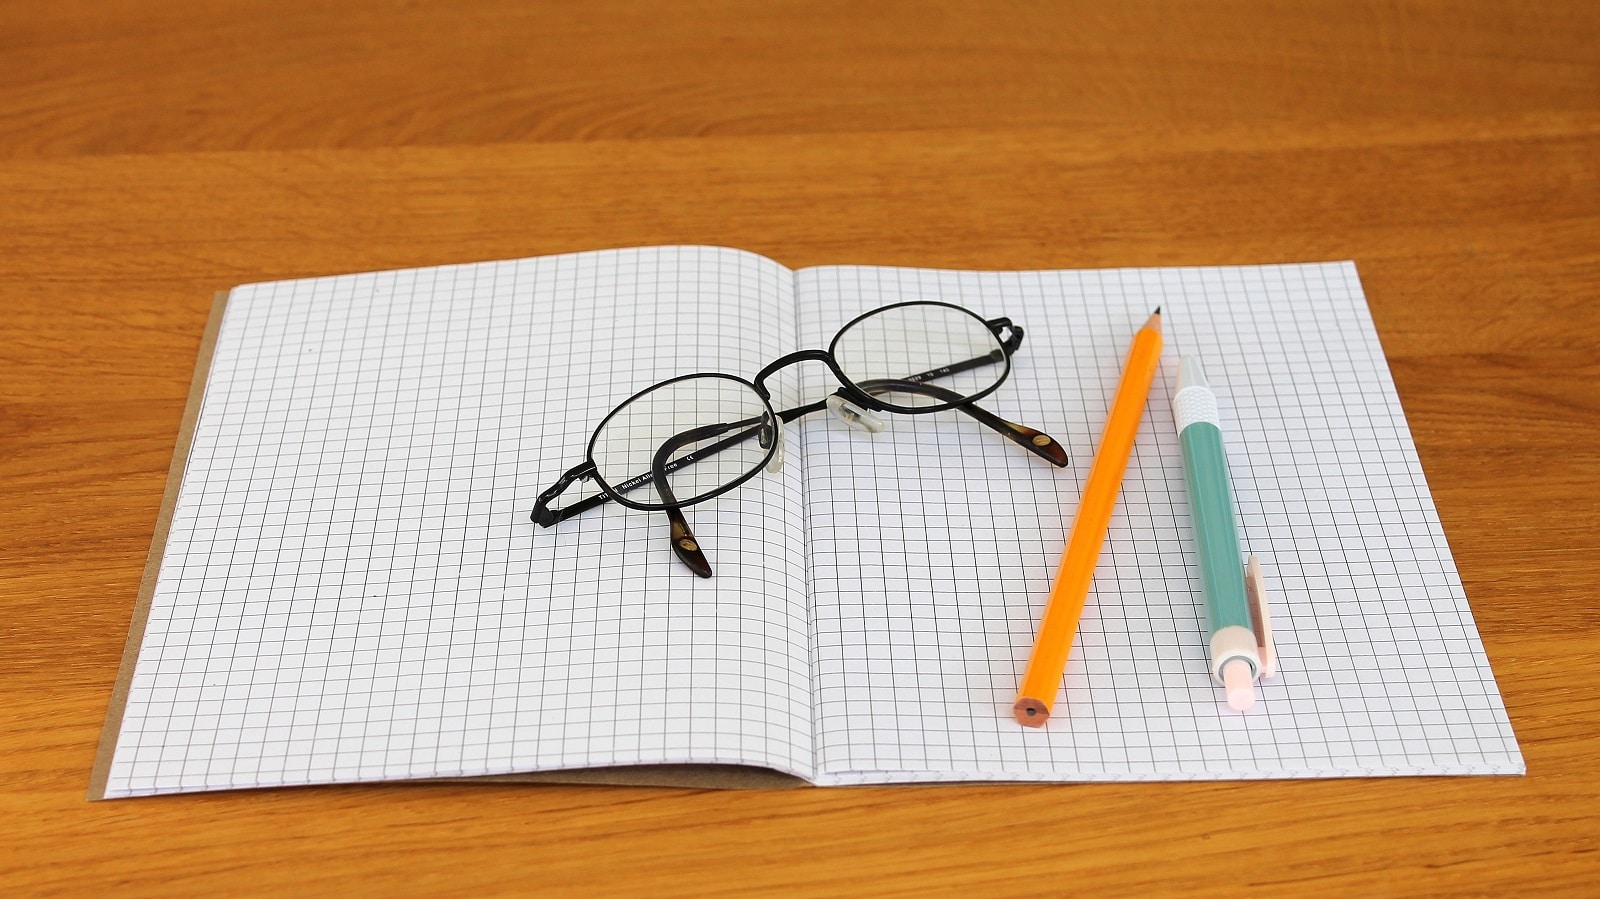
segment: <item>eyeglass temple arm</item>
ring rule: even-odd
[[[672,491],[667,474],[678,465],[668,463],[671,455],[683,446],[721,434],[748,422],[717,424],[685,431],[662,443],[652,460],[652,472],[645,479],[652,481],[664,501],[671,528],[671,544],[674,555],[698,576],[708,578],[712,576],[712,570]],[[540,494],[531,517],[534,522],[547,527],[608,501],[610,497],[603,492],[561,509],[554,509],[549,505],[577,480],[590,478],[596,470],[589,461],[566,471],[552,487]],[[714,453],[734,442],[741,442],[759,431],[758,427],[719,443],[708,449]]]
[[[1006,420],[975,404],[970,403],[951,407],[956,411],[963,413],[1034,454],[1059,467],[1069,465],[1069,457],[1058,441],[1041,431]],[[884,379],[866,383],[879,386],[880,393],[894,390],[931,396],[944,400],[959,398],[958,394],[936,386],[908,381]],[[785,424],[826,408],[826,401],[819,401],[779,412],[779,417]],[[851,398],[842,389],[836,393]]]
[[[612,498],[604,492],[582,499],[565,508],[555,509],[550,507],[557,497],[576,481],[589,479],[596,471],[588,461],[563,474],[555,485],[540,495],[531,516],[531,520],[545,528],[608,502]],[[748,431],[732,435],[718,442],[667,464],[668,472],[710,456],[760,434],[762,426],[758,425]],[[653,482],[653,473],[646,473],[614,488],[626,492]],[[758,419],[730,423],[730,429],[755,424]]]
[[[586,463],[565,473],[553,487],[541,494],[531,516],[533,521],[546,528],[609,501],[611,497],[601,492],[561,509],[552,509],[549,504],[575,481],[592,473],[590,466]],[[712,574],[710,566],[679,506],[669,505],[665,510],[669,518],[671,543],[674,554],[698,576],[710,578]],[[672,503],[674,499],[663,475],[652,479],[667,502]]]
[[[1063,446],[1051,436],[1033,428],[1006,420],[974,403],[965,403],[951,408],[969,416],[1032,453],[1059,467],[1069,465],[1069,458]],[[898,392],[918,394],[948,402],[959,401],[961,395],[946,388],[907,379],[876,379],[862,382],[858,386],[869,393]]]
[[[1008,318],[997,318],[984,323],[993,332],[1000,343],[1000,348],[980,356],[908,376],[900,380],[919,383],[959,373],[995,363],[1001,362],[1013,355],[1020,346],[1024,333],[1022,329],[1013,325]]]
[[[993,333],[1000,344],[1001,350],[911,376],[907,380],[922,381],[957,373],[1000,361],[1013,355],[1022,343],[1024,331],[1005,316],[985,321],[985,326]],[[775,372],[803,361],[819,361],[828,366],[841,381],[849,381],[835,359],[828,351],[812,349],[799,351],[784,356],[763,368],[756,376],[753,382],[759,392],[764,396],[771,396],[764,383]]]
[[[984,322],[1000,342],[1000,349],[983,355],[906,377],[902,380],[921,383],[932,379],[962,372],[1003,361],[1013,355],[1020,346],[1024,333],[1022,329],[1012,324],[1009,318],[1002,317]]]
[[[654,484],[665,505],[665,512],[669,518],[671,548],[676,557],[697,576],[708,578],[712,576],[712,569],[684,515],[669,482],[669,458],[681,447],[720,435],[750,422],[720,423],[687,430],[663,441],[652,459],[651,472]],[[742,441],[759,430],[759,426],[741,434],[734,435],[733,440]],[[718,443],[719,449],[726,440]]]

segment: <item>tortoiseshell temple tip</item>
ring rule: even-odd
[[[1012,423],[1008,423],[1018,436],[1017,442],[1035,454],[1059,467],[1066,467],[1069,463],[1069,458],[1064,447],[1047,434],[1034,429]]]
[[[676,557],[700,578],[712,578],[712,570],[708,560],[699,546],[691,530],[680,515],[672,515],[671,530],[671,546]]]

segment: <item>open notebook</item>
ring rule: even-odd
[[[240,286],[221,305],[200,374],[90,794],[104,796],[317,783],[519,775],[604,768],[674,781],[722,765],[764,769],[816,784],[994,780],[1073,781],[1508,773],[1524,770],[1351,263],[1248,267],[992,273],[847,266],[794,270],[736,249],[665,246]],[[657,380],[701,370],[746,376],[793,349],[823,346],[843,322],[870,308],[916,297],[950,301],[1027,330],[1008,381],[982,405],[1065,443],[1073,465],[1057,470],[954,412],[888,417],[888,431],[868,436],[819,414],[789,425],[787,465],[687,512],[717,571],[702,581],[671,558],[663,516],[607,505],[545,530],[528,521],[536,495],[582,456],[592,428],[620,401]],[[1179,354],[1200,354],[1221,401],[1245,550],[1262,556],[1272,593],[1280,671],[1248,715],[1230,711],[1209,676],[1180,452],[1169,403]],[[1053,718],[1040,730],[1018,727],[1009,709],[1131,334],[1159,304],[1168,344]],[[823,366],[806,367],[778,386],[778,409],[834,389]]]

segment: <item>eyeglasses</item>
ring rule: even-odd
[[[985,319],[964,308],[936,301],[914,301],[885,306],[856,317],[838,332],[826,350],[804,350],[784,356],[761,370],[752,381],[722,373],[697,373],[665,380],[627,399],[602,420],[590,440],[585,461],[572,468],[538,498],[531,519],[545,528],[611,500],[637,510],[666,512],[671,526],[671,545],[675,556],[700,577],[711,577],[712,569],[681,510],[730,491],[764,470],[776,471],[783,460],[783,425],[824,408],[851,427],[876,433],[885,427],[877,412],[920,414],[955,409],[1056,466],[1069,463],[1064,448],[1047,434],[1000,418],[974,403],[998,389],[1010,373],[1011,357],[1021,344],[1023,331],[1006,318]],[[823,362],[842,385],[825,399],[775,413],[766,381],[779,370],[804,361]],[[561,509],[550,505],[578,480],[593,480],[601,492]]]

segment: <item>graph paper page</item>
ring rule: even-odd
[[[882,304],[925,297],[962,305],[986,317],[1009,316],[1027,332],[1008,382],[982,403],[1004,417],[1048,432],[1069,448],[1071,467],[1055,469],[955,412],[892,416],[886,432],[868,436],[820,418],[805,425],[811,587],[814,601],[819,783],[947,780],[1130,780],[1515,773],[1524,768],[1428,489],[1352,264],[1233,268],[997,273],[854,267],[807,269],[797,273],[803,344],[818,345],[855,314]],[[1204,622],[1180,450],[1170,404],[1179,355],[1198,354],[1218,396],[1245,551],[1263,558],[1276,630],[1280,670],[1248,714],[1233,712],[1208,674]],[[1053,716],[1041,730],[1016,725],[1011,707],[1132,335],[1159,305],[1167,342]]]
[[[477,775],[609,765],[690,762],[748,763],[807,776],[813,757],[799,465],[687,510],[718,575],[702,582],[670,557],[665,516],[607,505],[544,530],[528,521],[535,498],[583,457],[590,432],[616,403],[662,379],[699,370],[749,375],[795,346],[792,274],[776,263],[739,251],[689,247],[615,251],[252,285],[229,296],[107,783],[106,796],[239,787]]]

